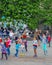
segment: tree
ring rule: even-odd
[[[28,28],[35,29],[37,27],[38,27],[39,24],[38,24],[41,20],[46,21],[42,24],[51,25],[52,23],[52,0],[2,0],[4,1],[0,0],[0,19],[1,21],[1,17],[4,15],[6,18],[6,20],[9,16],[11,20],[12,18],[13,20],[12,19],[12,23],[15,18],[18,22],[19,18],[20,20],[24,20],[22,21],[30,27]],[[45,19],[47,20],[44,20]]]

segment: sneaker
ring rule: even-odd
[[[14,56],[17,57],[19,56],[15,54]]]
[[[32,56],[35,57],[37,57],[37,55]]]

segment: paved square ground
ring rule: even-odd
[[[38,57],[36,58],[33,57],[33,50],[32,41],[28,41],[28,52],[26,52],[25,56],[21,57],[22,56],[16,57],[14,57],[15,51],[15,43],[12,44],[11,49],[11,54],[8,59],[9,60],[5,60],[5,57],[2,61],[0,58],[0,65],[52,65],[52,41],[51,43],[51,47],[49,48],[48,46],[48,52],[47,56],[44,56],[43,51],[41,48],[41,47],[42,46],[38,47],[37,51],[38,53]],[[1,55],[0,53],[0,57],[1,59]]]

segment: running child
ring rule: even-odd
[[[16,50],[15,56],[18,57],[19,49],[21,45],[18,41],[17,39],[16,44],[15,46]]]

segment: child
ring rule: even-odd
[[[3,59],[3,55],[5,55],[7,61],[8,57],[7,56],[7,49],[5,45],[5,44],[2,43],[1,46],[1,53],[2,51],[1,55],[2,55],[1,59]]]
[[[47,53],[47,39],[45,34],[44,33],[41,39],[42,39],[42,48],[44,52],[44,55],[48,54]]]
[[[37,57],[37,50],[38,42],[36,37],[34,37],[33,42],[34,53],[34,57]]]
[[[8,46],[9,50],[9,54],[7,55],[10,55],[10,53],[11,41],[10,37],[8,37],[8,44],[9,48]]]
[[[10,37],[8,37],[9,47],[11,47],[11,41]]]
[[[20,48],[20,56],[25,56],[25,47],[24,42],[22,42]]]
[[[49,34],[47,40],[48,38],[48,42],[50,48],[51,37]]]
[[[15,56],[18,57],[18,55],[19,49],[21,44],[17,41],[16,42],[16,46],[15,44],[16,51]]]
[[[4,43],[5,43],[8,53],[9,56],[10,54],[10,48],[9,50],[10,45],[8,39],[9,38],[6,38]]]
[[[26,53],[27,51],[27,40],[22,41],[24,42]]]

